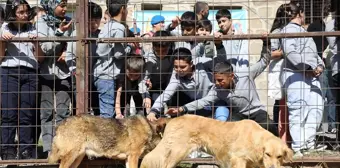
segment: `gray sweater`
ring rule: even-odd
[[[163,92],[157,99],[151,108],[151,112],[158,113],[163,112],[163,104],[170,100],[175,92],[179,90],[183,92],[191,98],[192,102],[187,104],[183,106],[186,112],[193,112],[202,109],[206,106],[210,105],[215,101],[215,97],[213,96],[214,92],[213,88],[214,84],[212,81],[212,73],[209,72],[213,66],[213,59],[209,58],[202,57],[200,58],[196,58],[195,63],[196,61],[195,69],[193,75],[189,78],[182,78],[177,75],[176,72],[173,72],[169,84]]]
[[[283,50],[284,56],[283,68],[286,70],[295,71],[300,71],[298,72],[304,71],[309,69],[313,69],[314,70],[319,65],[324,67],[324,64],[317,52],[316,44],[312,38],[282,38],[281,41],[281,45]],[[293,23],[289,23],[288,25],[284,27],[281,31],[281,33],[298,33],[307,32],[304,28],[297,24]]]
[[[0,67],[18,67],[20,66],[32,68],[38,68],[38,63],[35,57],[35,47],[33,43],[29,42],[8,42],[7,41],[6,46],[5,56],[1,62]],[[35,31],[33,26],[27,31],[23,32],[13,31],[9,30],[7,22],[2,25],[1,31],[1,35],[4,33],[8,32],[12,34],[16,37],[27,37],[31,34],[33,35],[37,35],[36,29]]]
[[[58,59],[64,51],[66,46],[66,43],[62,42],[41,42],[40,44],[41,48],[45,55],[45,59],[44,60],[40,65],[40,70],[41,76],[48,80],[53,80],[56,78],[55,77],[59,79],[65,79],[71,76],[67,65],[65,62],[59,62],[57,61]],[[56,34],[57,28],[48,26],[45,20],[40,17],[36,23],[36,27],[38,34],[39,37],[56,37],[55,34]],[[70,37],[74,29],[73,28],[66,31],[63,35],[63,36],[68,37]]]
[[[255,82],[255,78],[259,76],[266,68],[270,61],[270,54],[265,53],[265,48],[263,48],[261,59],[256,63],[250,67],[249,74],[243,73],[235,73],[235,77],[234,84],[235,88],[231,90],[222,89],[217,87],[214,88],[215,93],[212,94],[216,96],[214,100],[222,100],[226,102],[232,110],[232,112],[240,113],[244,115],[248,115],[261,110],[266,110],[264,106],[261,102],[256,88]]]
[[[340,55],[338,53],[338,46],[340,45],[340,41],[336,39],[338,38],[336,37],[327,37],[328,42],[329,44],[329,48],[332,53],[332,55],[330,59],[331,61],[332,72],[332,76],[333,76],[339,73],[340,63],[339,65],[340,59]],[[331,32],[335,31],[335,19],[333,19],[326,23],[325,31],[327,32]]]
[[[94,66],[94,76],[100,79],[116,79],[119,74],[120,74],[122,69],[124,68],[126,55],[131,52],[131,48],[124,43],[99,43],[97,47],[97,51],[98,57]],[[98,36],[98,38],[122,38],[126,37],[126,29],[124,25],[112,19],[105,24]]]
[[[76,69],[76,42],[68,42],[67,45],[66,56],[65,60],[69,68],[70,73]],[[96,42],[91,42],[89,48],[88,47],[89,51],[89,64],[91,75],[93,70],[93,65],[98,57],[97,52],[96,54],[97,44]],[[99,31],[95,32],[90,34],[92,38],[97,38],[99,33]],[[76,30],[74,30],[71,36],[76,36],[77,34]],[[91,63],[93,64],[90,64]]]
[[[248,45],[248,41],[246,40],[223,40],[222,44],[223,44],[225,51],[226,59],[231,62],[231,63],[234,67],[234,72],[239,72],[248,73],[249,67],[249,62]],[[219,54],[219,52],[216,53]]]

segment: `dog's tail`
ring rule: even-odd
[[[54,163],[58,163],[58,162],[60,158],[59,157],[59,153],[58,155],[59,150],[56,145],[54,141],[52,144],[52,148],[51,152],[48,157],[48,163],[52,164]]]

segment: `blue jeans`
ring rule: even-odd
[[[219,107],[215,110],[215,114],[214,119],[221,121],[227,121],[229,117],[230,112],[228,108],[226,107],[221,106]]]
[[[281,78],[284,84],[283,86],[287,99],[287,103],[289,118],[289,126],[290,132],[292,139],[292,148],[294,151],[298,151],[302,149],[308,149],[314,146],[315,139],[317,131],[321,123],[323,113],[323,109],[324,103],[319,79],[317,78],[306,77],[304,73],[293,72],[287,71],[283,71]]]
[[[95,81],[95,85],[99,94],[99,101],[100,117],[105,118],[113,118],[115,114],[115,94],[114,96],[115,89],[114,80],[112,79],[101,79],[97,78]]]
[[[325,104],[326,112],[328,120],[328,131],[330,131],[334,128],[336,128],[335,124],[336,122],[336,111],[335,98],[334,98],[332,89],[330,80],[332,80],[331,73],[331,71],[327,69],[325,69],[320,77],[322,91],[323,91],[323,97],[326,98],[327,98],[327,102]]]
[[[220,105],[216,105],[215,108],[215,113],[213,117],[215,119],[221,121],[227,121],[229,117],[229,113],[230,113],[228,108],[226,106],[222,106],[222,104]],[[206,115],[203,115],[203,113],[210,114],[210,116],[206,116],[207,117],[211,117],[212,111],[213,111],[211,107],[205,107],[205,108],[196,112],[197,115],[201,115],[204,116]]]

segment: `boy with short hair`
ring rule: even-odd
[[[144,57],[146,61],[145,70],[145,75],[144,79],[140,84],[140,89],[142,93],[143,98],[146,103],[151,105],[151,101],[155,101],[168,84],[173,70],[173,65],[174,57],[172,56],[173,48],[173,42],[161,41],[152,42],[152,48],[151,52],[145,54]],[[154,33],[154,37],[167,37],[171,35],[166,31],[158,31]],[[152,85],[151,90],[147,89],[149,85]]]
[[[199,20],[197,23],[197,30],[196,34],[200,36],[209,36],[211,34],[212,30],[212,24],[210,20]],[[214,45],[213,41],[206,41],[204,42],[203,42],[205,49],[205,56],[211,58],[213,58],[215,55],[215,51],[214,53],[215,47],[215,43]]]
[[[143,100],[141,94],[141,93],[138,88],[138,84],[140,83],[141,79],[141,74],[143,73],[144,69],[144,64],[145,64],[144,60],[141,56],[135,55],[130,57],[129,57],[126,62],[126,66],[125,73],[123,73],[118,77],[117,82],[117,94],[115,102],[115,111],[116,113],[115,118],[117,119],[121,119],[128,115],[130,110],[128,105],[132,96],[135,103],[135,106],[137,110],[137,114],[145,115],[144,114],[143,104]],[[147,113],[151,107],[147,107],[146,109]]]
[[[231,61],[231,62],[234,67],[235,72],[241,72],[248,73],[249,62],[248,51],[248,41],[246,40],[222,40],[224,41],[215,40],[216,49],[220,49],[222,44],[223,45],[226,51],[226,59]],[[230,11],[227,9],[220,9],[216,14],[216,19],[218,23],[220,30],[216,33],[215,37],[217,35],[233,35],[234,33],[233,27],[232,24],[232,19]]]
[[[114,101],[115,103],[114,94],[115,88],[114,81],[121,72],[122,68],[124,68],[125,62],[124,57],[132,51],[132,47],[127,45],[126,43],[99,43],[97,49],[98,58],[94,66],[95,85],[99,93],[100,116],[104,118],[113,118],[114,114],[115,106]],[[126,37],[126,28],[121,22],[125,22],[128,13],[127,6],[128,0],[110,0],[107,3],[109,13],[111,17],[110,21],[104,25],[98,36],[100,38],[122,38]]]
[[[214,95],[216,95],[219,100],[226,102],[231,109],[232,116],[232,120],[236,121],[246,119],[250,119],[255,121],[260,124],[263,128],[267,129],[275,135],[278,135],[278,131],[276,126],[270,118],[269,120],[268,114],[261,102],[258,94],[256,88],[255,82],[255,78],[259,76],[266,68],[270,61],[270,54],[266,52],[267,48],[264,45],[261,54],[261,59],[255,64],[251,66],[248,74],[236,72],[234,70],[232,64],[226,61],[217,63],[214,68],[214,77],[216,86]]]
[[[88,7],[89,21],[90,23],[88,28],[90,37],[95,38],[97,38],[100,31],[99,27],[102,17],[102,9],[98,4],[91,2],[88,3]],[[73,90],[75,94],[76,92],[76,80],[75,76],[76,72],[76,42],[68,42],[67,47],[65,60],[69,68],[69,69],[73,76],[72,75],[72,79]],[[89,80],[89,89],[91,94],[89,95],[91,96],[89,104],[91,105],[92,110],[95,114],[99,114],[99,103],[98,92],[97,92],[93,82],[94,81],[93,76],[94,75],[91,75],[91,77]],[[89,42],[90,44],[88,50],[89,48],[89,66],[90,74],[92,74],[93,74],[93,66],[98,56],[96,53],[97,45],[95,42]],[[72,31],[72,36],[76,36],[77,34],[76,30]]]
[[[197,20],[198,20],[197,16],[194,12],[188,11],[184,13],[183,13],[180,19],[178,18],[174,19],[170,25],[168,26],[167,30],[171,31],[171,35],[176,36],[195,36],[197,31]],[[203,57],[205,54],[204,47],[203,43],[194,41],[187,41],[183,42],[175,42],[175,49],[184,47],[185,48],[189,49],[192,53],[192,60],[197,60],[194,58],[199,57]],[[178,25],[179,23],[180,25],[181,31],[180,33],[175,30],[174,30]]]

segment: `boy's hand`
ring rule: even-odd
[[[178,107],[180,108],[169,108],[167,112],[164,114],[168,114],[172,116],[175,115],[177,115],[183,112],[184,111],[182,107]]]
[[[71,27],[73,20],[72,20],[68,23],[66,23],[66,19],[64,19],[61,23],[59,27],[60,30],[64,32],[71,28],[72,26]]]
[[[37,38],[37,35],[33,34],[29,34],[28,37],[28,38],[33,39]]]
[[[151,99],[149,98],[144,98],[143,100],[143,104],[145,108],[151,108]]]
[[[283,55],[283,53],[281,49],[277,49],[279,50],[272,51],[271,54],[272,59],[280,59]]]
[[[221,38],[223,34],[220,32],[215,32],[214,35],[215,39],[214,40],[216,46],[220,46],[222,44],[222,40],[219,38]]]
[[[323,67],[319,66],[317,67],[313,70],[307,70],[306,75],[308,77],[317,77],[321,75],[323,71]]]
[[[147,119],[152,122],[157,120],[155,113],[150,113],[147,115]]]
[[[152,88],[152,83],[149,79],[148,81],[147,79],[146,84],[148,88],[148,90],[151,90]]]
[[[171,28],[176,28],[179,24],[181,20],[180,19],[177,15],[176,18],[172,19]]]
[[[65,62],[66,52],[63,52],[61,56],[58,58],[57,62]]]
[[[9,40],[13,38],[14,37],[15,37],[12,33],[6,32],[2,34],[2,39],[7,40]]]
[[[119,119],[124,119],[124,116],[120,113],[116,113],[116,117],[114,118]]]

